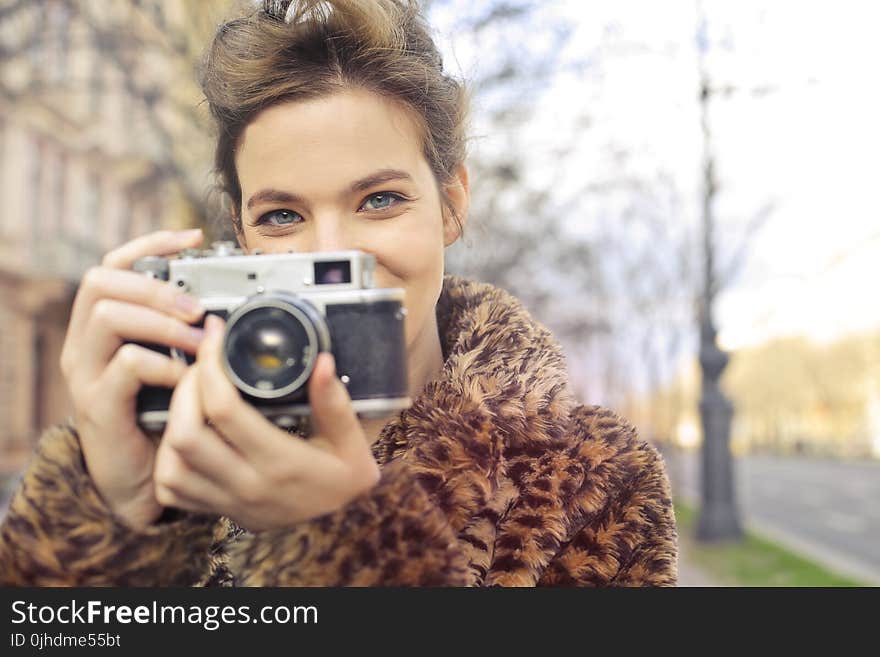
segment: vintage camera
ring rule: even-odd
[[[210,250],[186,250],[174,258],[148,257],[135,261],[133,269],[151,277],[167,281],[200,300],[206,311],[226,319],[223,353],[223,369],[244,398],[279,427],[300,430],[308,425],[309,407],[306,387],[319,352],[328,351],[335,356],[337,375],[347,387],[356,412],[363,417],[381,417],[409,406],[404,329],[404,290],[373,288],[374,256],[358,251],[246,255],[231,242],[216,242]],[[144,385],[137,398],[137,415],[140,425],[149,432],[160,432],[166,424],[172,389]],[[190,355],[154,345],[145,346],[193,362]]]

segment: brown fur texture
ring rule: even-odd
[[[48,431],[15,496],[0,532],[0,584],[31,585],[446,586],[674,586],[677,579],[677,538],[667,475],[657,450],[639,439],[633,428],[609,410],[576,405],[569,394],[563,353],[548,331],[532,319],[518,301],[496,287],[447,276],[437,310],[445,361],[441,374],[426,386],[412,407],[388,421],[373,449],[383,475],[375,488],[335,512],[288,528],[254,533],[243,531],[226,518],[214,519],[187,514],[139,533],[129,529],[110,514],[86,473],[74,430],[65,427]]]

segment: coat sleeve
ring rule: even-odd
[[[407,462],[399,460],[384,468],[380,482],[372,489],[335,512],[286,528],[244,535],[231,549],[230,562],[239,579],[238,583],[247,586],[466,586],[472,584],[465,550],[458,540],[446,514],[436,505],[411,471]]]
[[[37,451],[18,486],[0,529],[0,586],[184,586],[196,582],[207,563],[215,518],[184,514],[172,522],[160,523],[143,530],[131,529],[116,517],[100,496],[86,469],[75,430],[65,425],[48,430],[41,438]]]
[[[589,488],[594,491],[598,488],[608,491],[607,502],[595,513],[586,513],[569,540],[562,545],[538,584],[544,586],[677,586],[678,539],[668,477],[660,454],[654,447],[637,439],[634,428],[624,423],[620,428],[627,436],[627,447],[605,463],[596,465],[593,474],[597,480]]]

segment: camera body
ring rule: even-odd
[[[346,384],[355,411],[362,417],[381,417],[409,406],[404,327],[404,289],[373,287],[374,256],[360,251],[266,254],[245,254],[231,242],[216,242],[210,250],[185,250],[175,258],[149,257],[137,260],[132,269],[154,278],[164,280],[200,300],[207,313],[217,314],[226,320],[222,354],[224,371],[243,397],[278,427],[290,429],[309,425],[308,382],[319,352],[328,351],[335,356],[337,376]],[[137,422],[147,431],[160,432],[166,424],[172,389],[144,385],[137,398]],[[173,349],[152,345],[143,345],[192,363],[192,357]]]

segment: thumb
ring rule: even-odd
[[[352,448],[363,449],[366,445],[366,439],[351,403],[351,399],[345,385],[336,377],[335,362],[333,355],[327,352],[323,352],[318,355],[308,386],[308,392],[313,421],[318,435],[335,447],[346,451]]]

